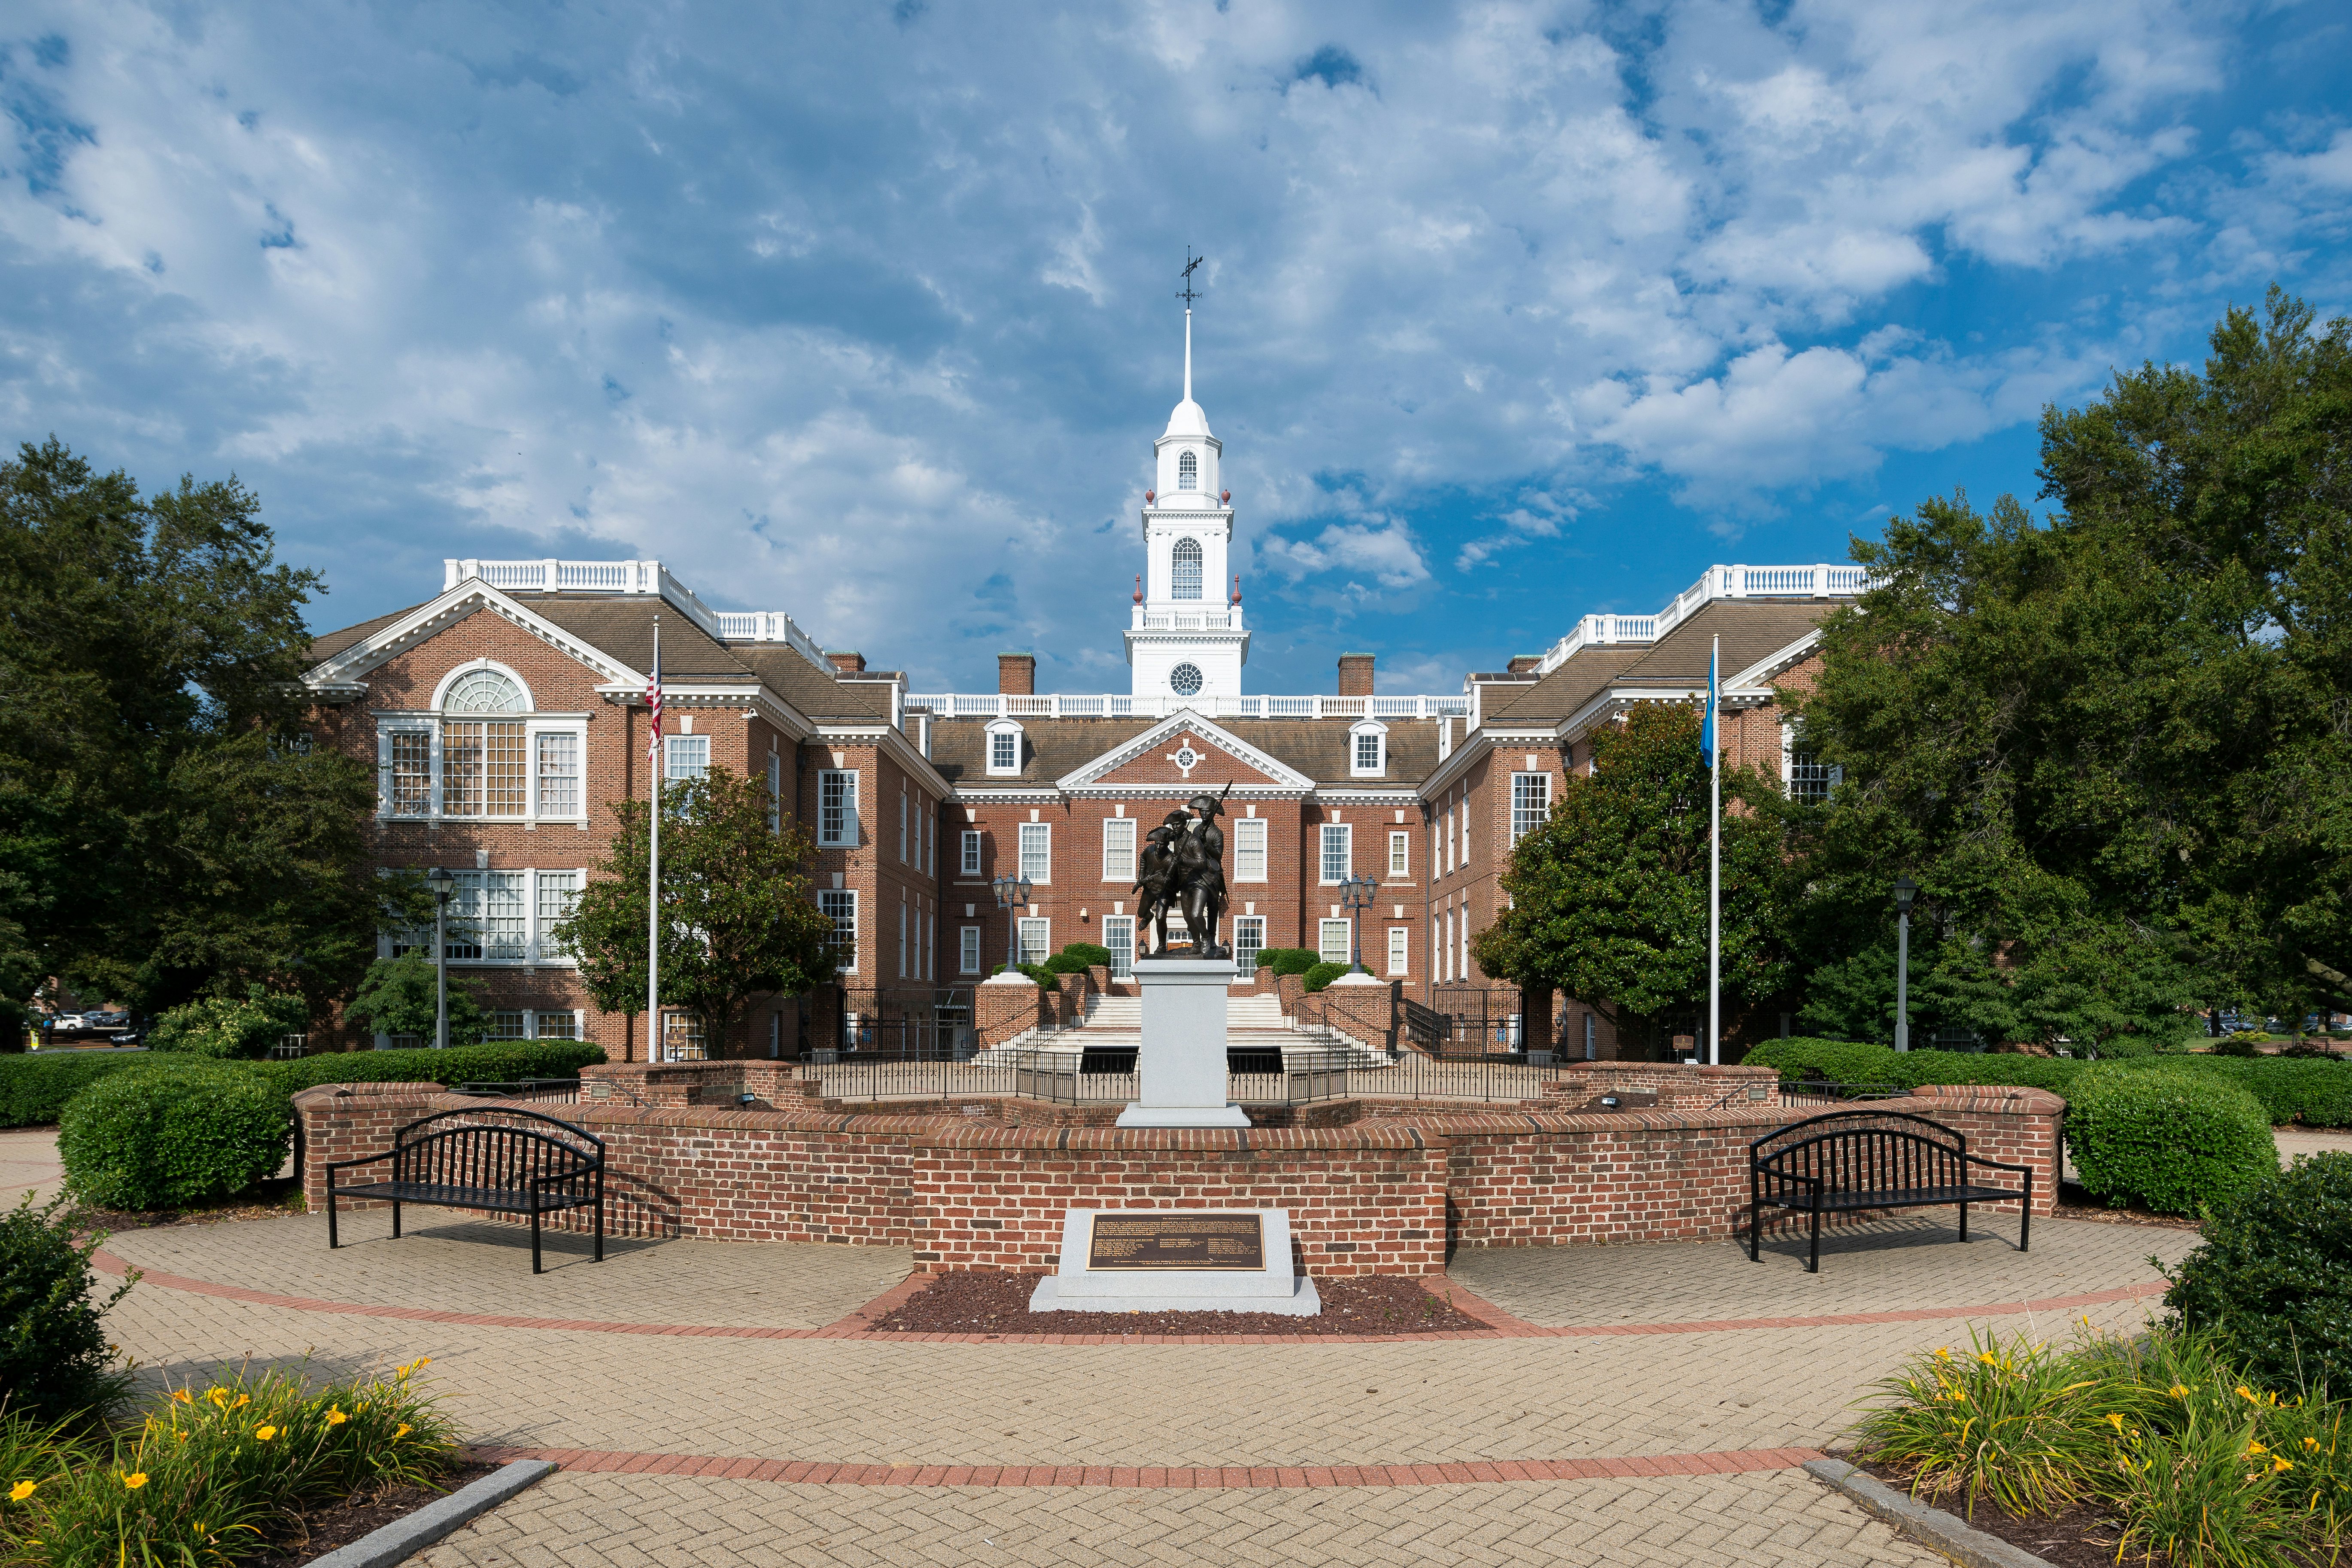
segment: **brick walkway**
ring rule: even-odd
[[[0,1130],[0,1204],[13,1208],[29,1192],[38,1203],[55,1195],[64,1173],[56,1151],[56,1131],[51,1128]]]
[[[425,1564],[1325,1562],[1937,1563],[1789,1467],[1843,1430],[1853,1399],[1911,1347],[1957,1342],[1990,1308],[2054,1335],[2080,1311],[2111,1328],[2142,1319],[2149,1251],[2177,1257],[2194,1238],[2180,1232],[2050,1221],[2020,1258],[1996,1223],[1969,1246],[1930,1245],[1933,1225],[1892,1224],[1869,1246],[1843,1240],[1812,1277],[1784,1251],[1756,1266],[1728,1245],[1458,1254],[1453,1278],[1512,1332],[1330,1343],[922,1342],[866,1333],[858,1310],[904,1274],[903,1255],[842,1247],[629,1242],[594,1266],[565,1237],[536,1279],[515,1230],[424,1210],[396,1244],[381,1212],[352,1218],[345,1249],[326,1251],[322,1220],[309,1216],[124,1233],[107,1250],[151,1274],[110,1321],[152,1376],[197,1376],[247,1356],[337,1372],[430,1353],[436,1385],[478,1443],[567,1456],[572,1467],[427,1553]]]

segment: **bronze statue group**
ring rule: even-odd
[[[1150,930],[1155,938],[1151,951],[1157,955],[1222,959],[1230,953],[1216,942],[1220,922],[1228,903],[1223,863],[1223,836],[1217,824],[1225,795],[1197,795],[1148,834],[1139,858],[1139,931]],[[1182,917],[1189,938],[1189,948],[1171,953],[1167,922],[1171,912]]]

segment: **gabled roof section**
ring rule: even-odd
[[[1727,685],[1731,676],[1769,660],[1776,654],[1808,637],[1838,606],[1823,602],[1717,600],[1691,615],[1605,683],[1614,689],[1655,686],[1681,689],[1705,688],[1713,638],[1721,637],[1720,671]]]
[[[1581,647],[1531,688],[1518,689],[1496,708],[1481,714],[1481,727],[1555,724],[1577,711],[1619,673],[1651,651],[1647,645],[1602,645]]]
[[[1311,791],[1316,780],[1200,715],[1180,709],[1177,712],[1058,778],[1055,786],[1064,792],[1128,787],[1105,784],[1109,775],[1160,750],[1172,749],[1179,736],[1190,735],[1265,778],[1265,786],[1286,791]]]
[[[313,688],[348,682],[476,613],[496,614],[585,666],[607,681],[644,681],[643,667],[632,667],[577,631],[551,620],[515,598],[476,579],[467,579],[421,606],[318,638],[312,647],[334,649],[316,662],[305,679]],[[737,672],[750,679],[739,664]]]

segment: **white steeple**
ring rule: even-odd
[[[1199,263],[1188,258],[1182,395],[1155,447],[1155,483],[1141,515],[1148,563],[1143,595],[1132,610],[1127,643],[1135,694],[1204,698],[1238,695],[1249,639],[1236,595],[1229,598],[1227,565],[1234,517],[1220,482],[1222,447],[1192,395],[1191,275]]]

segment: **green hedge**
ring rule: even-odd
[[[2117,1207],[2137,1198],[2159,1213],[2193,1214],[2207,1204],[2224,1205],[2278,1171],[2277,1154],[2263,1106],[2249,1093],[2191,1070],[2137,1071],[2124,1063],[2100,1063],[2079,1074],[2072,1086],[2064,1130],[2070,1157],[2084,1190]]]
[[[132,1211],[179,1207],[239,1193],[257,1181],[276,1174],[286,1156],[293,1119],[286,1098],[267,1082],[230,1063],[203,1059],[173,1065],[169,1069],[116,1074],[82,1092],[65,1109],[58,1146],[72,1190],[105,1207]]]
[[[1745,1063],[1776,1067],[1784,1079],[1795,1080],[1811,1074],[1844,1083],[1906,1089],[1927,1085],[2002,1084],[2044,1089],[2065,1096],[2077,1076],[2093,1067],[2129,1072],[2178,1071],[2235,1085],[2254,1096],[2274,1125],[2298,1121],[2311,1126],[2352,1126],[2352,1062],[2263,1057],[2243,1058],[2201,1054],[2137,1055],[2098,1063],[2007,1053],[1962,1053],[1926,1050],[1899,1054],[1881,1045],[1802,1038],[1771,1041],[1749,1049]]]
[[[233,1070],[257,1075],[284,1096],[320,1083],[403,1081],[511,1081],[531,1078],[576,1076],[581,1067],[605,1060],[602,1047],[577,1041],[542,1040],[494,1042],[441,1051],[413,1049],[324,1054],[291,1061],[236,1062]],[[60,1121],[66,1103],[79,1090],[114,1073],[142,1064],[162,1071],[177,1070],[197,1058],[125,1051],[76,1051],[0,1056],[0,1126],[45,1125]]]
[[[1320,962],[1319,955],[1313,951],[1301,948],[1265,948],[1257,955],[1258,968],[1272,970],[1276,975],[1305,974]]]
[[[2276,1171],[2213,1215],[2202,1227],[2203,1244],[2170,1272],[2166,1302],[2188,1330],[2215,1334],[2221,1347],[2277,1388],[2311,1388],[2325,1384],[2331,1392],[2352,1387],[2352,1154],[2326,1152],[2299,1160],[2285,1172]]]
[[[1317,993],[1328,987],[1331,983],[1349,971],[1349,966],[1344,963],[1319,962],[1304,972],[1304,990],[1308,993]]]

